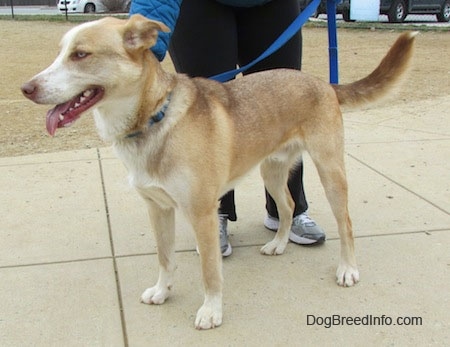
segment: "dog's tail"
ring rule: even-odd
[[[384,96],[396,86],[407,69],[412,56],[413,50],[414,39],[418,32],[406,32],[401,35],[390,49],[376,69],[368,76],[358,81],[349,84],[339,85],[332,85],[335,90],[340,104],[350,106],[356,106],[378,100]]]

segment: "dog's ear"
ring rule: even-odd
[[[158,21],[150,20],[141,15],[137,14],[132,16],[126,23],[123,36],[123,40],[125,48],[131,50],[148,49],[156,44],[158,36],[158,31],[166,32],[170,32],[170,30],[167,26],[162,23]]]

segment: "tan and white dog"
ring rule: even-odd
[[[336,274],[340,286],[352,286],[360,280],[355,259],[351,220],[347,206],[347,185],[344,163],[343,122],[339,105],[355,106],[376,100],[388,93],[404,73],[412,54],[415,33],[402,34],[376,69],[365,79],[346,85],[332,85],[298,71],[283,69],[252,74],[223,84],[211,80],[164,72],[149,49],[157,40],[158,31],[169,31],[165,25],[137,15],[127,20],[107,18],[81,25],[70,30],[62,39],[60,53],[51,65],[22,86],[23,95],[39,104],[58,104],[47,115],[47,129],[52,136],[58,128],[71,124],[86,110],[92,108],[100,135],[114,144],[115,150],[128,169],[131,183],[147,203],[152,228],[156,238],[160,268],[158,282],[142,294],[141,301],[148,304],[163,304],[170,294],[175,268],[174,224],[175,209],[180,209],[192,224],[198,244],[205,292],[204,302],[196,314],[195,327],[199,329],[215,328],[222,323],[222,259],[219,247],[218,219],[217,212],[219,198],[233,187],[240,178],[259,163],[266,188],[276,201],[280,218],[280,227],[274,239],[261,248],[261,253],[268,255],[282,254],[286,247],[292,219],[293,203],[286,186],[290,169],[300,160],[302,151],[308,151],[316,166],[336,220],[341,242],[341,255]]]

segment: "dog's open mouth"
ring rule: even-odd
[[[104,89],[99,87],[95,87],[88,89],[66,102],[58,105],[48,111],[46,119],[46,127],[49,134],[53,136],[57,128],[67,127],[74,123],[81,115],[84,112],[98,102],[104,96]]]

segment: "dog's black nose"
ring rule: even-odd
[[[30,99],[33,99],[37,92],[37,85],[31,82],[27,82],[21,86],[21,90],[24,96]]]

